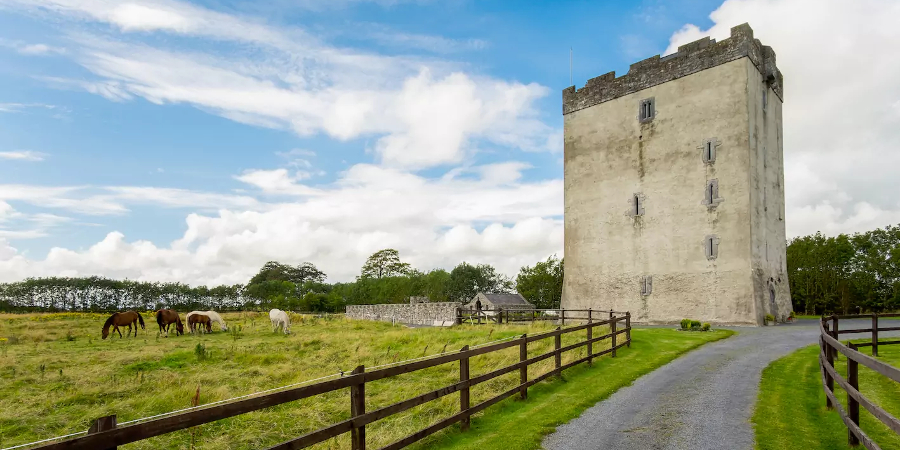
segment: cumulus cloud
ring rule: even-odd
[[[715,24],[706,31],[690,23],[672,35],[667,53],[677,52],[677,46],[708,35],[718,39],[728,38],[730,27],[746,22],[753,28],[755,37],[775,50],[779,67],[785,78],[784,144],[787,229],[789,235],[796,236],[821,231],[831,233],[862,231],[900,222],[900,180],[895,171],[900,165],[900,83],[900,59],[891,57],[900,46],[900,29],[893,23],[900,13],[900,3],[892,0],[727,0],[709,16]]]
[[[381,55],[327,45],[300,28],[273,26],[253,18],[227,14],[182,2],[163,0],[142,0],[125,3],[105,0],[0,0],[20,10],[105,23],[125,33],[155,32],[240,43],[216,55],[216,50],[204,49],[203,53],[153,46],[121,42],[83,32],[71,35],[75,43],[69,55],[97,77],[93,79],[43,78],[57,87],[80,88],[119,103],[140,97],[157,104],[186,103],[244,124],[292,130],[303,136],[322,133],[339,140],[375,137],[372,150],[383,164],[410,169],[421,169],[458,163],[473,151],[475,142],[481,140],[530,151],[555,150],[559,144],[548,139],[559,132],[541,121],[533,103],[550,92],[543,86],[464,73],[457,63],[420,57]],[[421,43],[427,40],[424,36],[396,35],[400,41]],[[451,43],[434,38],[432,44],[447,46]]]
[[[463,260],[490,263],[512,275],[522,266],[559,252],[562,246],[562,180],[527,183],[520,182],[518,172],[527,168],[518,162],[471,168],[476,179],[447,178],[431,179],[385,167],[363,164],[353,166],[331,185],[319,188],[313,197],[298,192],[291,202],[270,204],[261,210],[223,209],[214,214],[188,214],[184,236],[165,247],[143,240],[129,241],[122,233],[110,232],[103,241],[83,251],[55,248],[43,259],[23,265],[21,255],[0,263],[1,281],[66,272],[75,275],[101,274],[134,279],[171,280],[208,284],[245,282],[265,262],[272,259],[290,263],[313,261],[334,281],[353,279],[367,256],[384,247],[398,248],[405,260],[420,268],[451,267]],[[251,178],[242,180],[260,193],[270,193],[274,187]],[[275,192],[290,194],[290,189],[275,185]]]

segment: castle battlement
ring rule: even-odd
[[[758,39],[754,39],[752,29],[746,23],[731,28],[731,36],[727,39],[717,42],[708,36],[696,41],[681,45],[676,53],[662,57],[657,55],[630,65],[628,73],[617,78],[614,71],[588,80],[584,87],[576,90],[574,85],[563,90],[563,115],[707,69],[744,57],[749,57],[754,65],[765,78],[777,96],[783,101],[783,77],[777,67],[775,54],[771,47],[763,45]]]

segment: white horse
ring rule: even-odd
[[[222,331],[227,331],[227,327],[225,322],[223,318],[219,314],[214,311],[193,311],[188,313],[185,317],[185,322],[187,322],[191,315],[196,314],[201,314],[206,315],[210,318],[211,322],[218,323]]]
[[[284,333],[284,334],[288,334],[290,329],[290,319],[288,314],[284,311],[277,309],[272,309],[269,314],[270,320],[273,328],[273,332],[276,332],[280,327]]]

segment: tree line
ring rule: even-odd
[[[165,308],[181,310],[217,310],[222,311],[279,309],[312,312],[342,312],[347,304],[407,303],[410,297],[423,296],[434,302],[467,302],[479,292],[492,293],[511,293],[517,291],[539,308],[558,308],[561,300],[563,273],[563,261],[554,256],[530,266],[522,267],[515,280],[499,272],[491,265],[462,262],[451,270],[435,269],[425,272],[416,269],[400,259],[399,251],[384,248],[368,258],[353,282],[326,283],[327,275],[309,261],[295,266],[274,261],[267,262],[246,284],[212,287],[201,286],[193,287],[185,284],[112,280],[100,277],[74,278],[32,278],[19,282],[0,284],[0,311],[9,312],[44,311],[80,311],[103,312],[131,309],[144,311]]]
[[[791,239],[788,243],[787,252],[788,273],[794,309],[809,314],[849,314],[863,312],[895,311],[900,309],[900,226],[888,226],[884,228],[850,235],[844,234],[828,238],[820,233]]]

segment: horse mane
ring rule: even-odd
[[[107,330],[112,326],[114,319],[118,313],[118,312],[111,314],[111,316],[105,321],[103,329]]]

